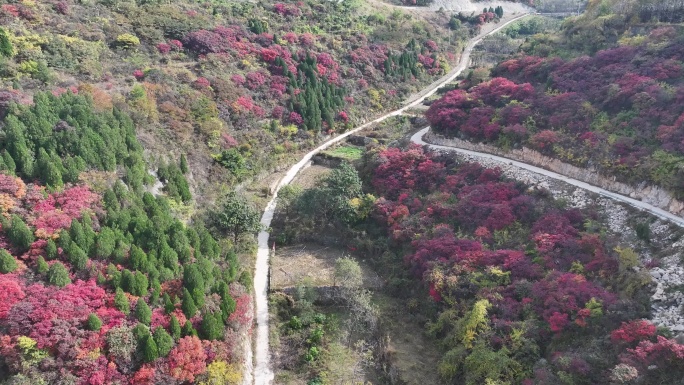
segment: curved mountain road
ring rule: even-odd
[[[555,179],[560,180],[572,185],[601,195],[611,199],[625,203],[631,206],[649,213],[658,217],[669,221],[681,227],[684,227],[684,218],[681,217],[647,203],[619,194],[604,189],[579,180],[573,179],[561,174],[538,167],[510,159],[486,153],[478,152],[459,148],[433,144],[424,141],[423,137],[431,127],[427,127],[414,134],[411,138],[411,142],[421,145],[426,145],[433,150],[457,152],[471,156],[489,159],[504,163]]]
[[[503,23],[492,30],[471,40],[462,52],[459,64],[447,76],[432,84],[407,103],[403,108],[393,111],[329,140],[305,155],[299,162],[292,166],[285,176],[281,179],[271,199],[265,208],[261,220],[262,228],[269,229],[276,208],[278,191],[284,186],[290,183],[301,169],[305,167],[314,155],[351,135],[372,125],[394,116],[400,115],[407,110],[420,104],[428,97],[434,94],[437,89],[454,80],[469,65],[470,55],[473,49],[485,36],[497,32],[511,23],[530,14],[522,14]],[[253,372],[253,384],[258,385],[268,385],[274,380],[274,374],[270,367],[269,333],[268,290],[268,277],[270,252],[269,243],[269,232],[261,231],[258,235],[258,250],[255,268],[254,287],[256,301],[256,329],[255,366]],[[248,348],[246,354],[249,366],[251,363],[251,352]],[[252,383],[248,376],[245,382]]]

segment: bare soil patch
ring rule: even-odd
[[[350,252],[342,248],[331,246],[325,246],[308,243],[276,248],[275,256],[271,260],[271,288],[278,289],[295,286],[306,279],[312,286],[331,286],[335,285],[334,272],[336,259],[348,256],[354,257]],[[381,278],[361,261],[359,261],[364,274],[363,281],[363,286],[369,288],[380,288],[383,283]]]
[[[291,184],[297,186],[301,187],[303,189],[309,189],[315,187],[318,180],[326,175],[331,172],[331,169],[327,167],[318,165],[312,165],[300,171]]]

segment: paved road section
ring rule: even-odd
[[[486,153],[479,152],[453,147],[431,144],[424,141],[423,137],[431,127],[427,127],[416,133],[411,137],[411,142],[421,145],[426,145],[433,150],[458,152],[464,154],[510,164],[516,167],[559,180],[578,187],[627,204],[631,206],[671,222],[681,227],[684,227],[684,218],[678,216],[652,205],[620,194],[615,193],[579,180],[573,179],[563,175],[538,167],[510,159]]]

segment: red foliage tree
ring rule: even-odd
[[[16,275],[12,274],[0,274],[0,320],[4,320],[7,316],[12,306],[25,298],[25,294],[20,284]]]
[[[631,364],[644,369],[653,364],[657,365],[660,370],[665,370],[668,366],[680,368],[684,365],[684,345],[680,344],[672,339],[668,339],[662,336],[657,336],[657,341],[653,342],[646,340],[641,341],[634,349],[627,349],[627,354],[623,355],[621,358],[624,363]]]
[[[150,385],[154,383],[154,380],[156,369],[146,364],[141,367],[133,376],[130,381],[130,385]]]
[[[157,51],[163,55],[167,54],[171,51],[171,47],[169,44],[161,42],[163,43],[157,43]]]
[[[611,334],[611,340],[614,342],[624,341],[630,343],[636,341],[641,341],[650,338],[655,335],[656,329],[655,325],[654,325],[648,321],[642,320],[633,320],[635,321],[623,322],[619,329],[614,330]]]
[[[199,338],[192,336],[188,336],[179,340],[177,345],[171,351],[168,357],[170,372],[174,378],[182,382],[186,381],[193,382],[196,376],[203,373],[206,369],[206,355]]]
[[[243,294],[236,298],[236,307],[234,312],[230,314],[229,321],[237,324],[241,327],[251,327],[253,316],[253,312],[251,296],[247,294]]]

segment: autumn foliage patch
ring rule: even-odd
[[[636,283],[644,277],[627,266],[621,249],[609,246],[612,241],[585,224],[598,219],[592,210],[561,209],[542,191],[530,191],[524,184],[506,180],[499,170],[468,163],[458,164],[448,157],[427,153],[421,147],[413,146],[405,150],[390,148],[379,151],[372,159],[372,185],[378,196],[373,215],[378,224],[386,229],[391,249],[403,256],[404,264],[416,278],[423,282],[427,294],[439,307],[439,314],[428,329],[444,342],[446,352],[439,369],[444,379],[465,378],[468,384],[502,381],[530,384],[546,384],[553,379],[564,378],[587,383],[603,383],[616,376],[639,378],[646,382],[681,376],[684,366],[683,345],[656,334],[656,327],[628,310],[648,298],[648,287]],[[502,80],[486,86],[487,90],[478,92],[492,104],[505,105],[508,95],[523,99],[531,95],[530,88]],[[441,103],[453,100],[470,103],[461,91],[456,91]],[[664,366],[674,371],[662,375],[646,368],[652,364]],[[612,341],[615,345],[592,345],[591,341]],[[620,289],[636,284],[637,289],[627,294]],[[453,119],[447,113],[438,119]],[[476,361],[488,356],[492,361]]]
[[[500,63],[493,71],[494,78],[483,84],[450,91],[431,105],[426,115],[435,130],[445,135],[486,142],[506,148],[526,146],[582,167],[590,166],[631,183],[651,182],[666,188],[679,197],[684,197],[684,97],[684,85],[681,80],[684,72],[684,55],[681,36],[664,41],[661,35],[666,28],[655,30],[638,43],[602,50],[593,55],[564,60],[557,57],[520,56]]]

